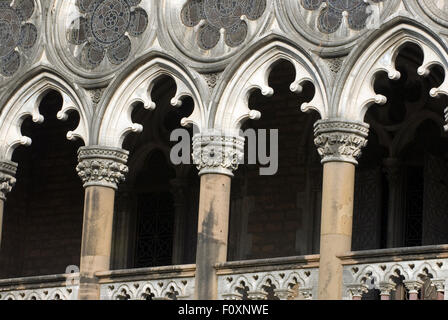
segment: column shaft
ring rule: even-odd
[[[322,210],[320,254],[319,285],[319,299],[325,300],[342,299],[342,275],[343,269],[341,262],[336,256],[349,252],[351,248],[352,225],[353,215],[353,205],[355,173],[355,165],[347,162],[329,162],[324,164],[323,175]]]
[[[85,192],[84,215],[81,254],[80,277],[79,300],[92,300],[99,299],[99,286],[95,276],[95,272],[100,271],[109,270],[112,239],[112,232],[115,190],[111,188],[102,186],[87,186]]]
[[[217,278],[214,267],[216,263],[226,262],[227,256],[230,194],[231,177],[227,175],[210,173],[201,176],[200,198],[198,222],[198,234],[196,260],[196,299],[205,300],[217,299]]]
[[[128,156],[128,151],[120,149],[101,146],[89,146],[87,147],[81,147],[78,151],[78,156],[79,162],[76,169],[83,183],[85,190],[85,195],[81,252],[79,290],[78,299],[83,300],[93,300],[100,299],[100,289],[95,273],[99,271],[107,271],[110,267],[112,240],[115,192],[119,183],[125,181],[125,175],[128,171],[126,164]]]

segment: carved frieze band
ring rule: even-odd
[[[192,155],[194,164],[197,166],[200,175],[207,173],[215,173],[233,176],[233,171],[237,169],[239,164],[242,163],[244,156],[244,138],[239,136],[222,135],[218,133],[212,133],[208,134],[198,134],[193,137],[193,153]]]
[[[369,130],[368,124],[357,122],[353,122],[338,120],[319,120],[314,127],[315,139],[314,141],[319,153],[322,158],[322,163],[331,162],[347,162],[355,164],[358,164],[357,159],[360,157],[362,148],[367,145],[367,138]]]
[[[15,177],[17,169],[17,163],[3,160],[4,161],[0,161],[0,200],[6,201],[6,194],[10,192],[14,186],[16,182],[16,178]]]
[[[90,186],[105,186],[117,189],[119,183],[124,181],[129,168],[126,165],[129,152],[123,149],[100,146],[90,146],[88,147],[81,147],[78,152],[78,159],[79,163],[76,169],[85,187]]]

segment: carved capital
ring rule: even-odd
[[[76,169],[85,187],[92,186],[104,186],[117,189],[119,183],[125,181],[125,176],[128,171],[126,164],[129,152],[123,149],[100,146],[90,146],[86,147],[81,147],[78,151],[78,159],[79,163]]]
[[[222,295],[223,300],[232,300],[234,301],[239,300],[243,300],[243,295],[238,293],[227,293]]]
[[[16,182],[16,178],[15,177],[17,169],[17,163],[11,161],[4,160],[0,161],[0,200],[6,201],[6,194],[10,192],[14,186]]]
[[[289,289],[274,289],[275,296],[281,300],[288,300],[293,298],[294,296],[294,292],[293,290],[288,288]]]
[[[420,280],[404,280],[403,283],[407,289],[408,289],[410,294],[418,294],[418,292],[422,287],[424,283]]]
[[[396,290],[396,284],[387,282],[381,282],[379,283],[380,295],[385,296],[390,296],[391,292],[395,290]]]
[[[262,291],[248,291],[248,298],[251,300],[266,300],[268,295],[266,292]]]
[[[368,292],[368,288],[367,285],[363,284],[351,284],[347,285],[347,288],[353,299],[354,298],[362,298],[362,296],[363,294]]]
[[[360,157],[362,148],[367,145],[367,138],[369,130],[368,124],[360,122],[355,122],[339,120],[318,120],[314,126],[315,139],[314,141],[319,153],[322,158],[322,163],[331,162],[348,162],[356,165],[358,164],[357,159]]]
[[[206,134],[196,134],[193,138],[193,153],[192,155],[194,164],[197,166],[200,175],[208,173],[215,173],[233,176],[233,171],[237,169],[239,164],[244,160],[244,138],[239,136],[227,135],[222,135],[218,133],[208,133]]]
[[[299,292],[305,300],[312,300],[312,288],[306,287],[302,287],[304,288],[299,288]]]
[[[431,279],[431,286],[434,286],[436,288],[437,292],[444,292],[445,290],[445,280],[443,279]]]

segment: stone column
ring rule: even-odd
[[[193,138],[193,160],[200,171],[199,174],[201,178],[198,220],[198,233],[196,257],[195,294],[195,299],[206,300],[218,299],[217,277],[214,266],[227,260],[230,196],[231,178],[238,165],[242,161],[244,149],[244,138],[237,136],[228,136],[212,132],[205,134],[196,134]]]
[[[405,285],[409,292],[409,300],[418,300],[418,294],[423,285],[423,281],[419,280],[406,280],[402,282],[405,284],[403,285]]]
[[[352,300],[362,300],[362,296],[363,294],[368,292],[368,290],[367,285],[363,284],[349,284],[351,285],[347,285],[348,291],[349,291],[352,298]]]
[[[6,194],[11,191],[16,182],[15,178],[17,167],[17,163],[11,161],[3,160],[0,163],[0,244],[1,244],[3,225],[3,220],[4,206],[6,199]]]
[[[171,192],[173,195],[175,212],[174,223],[174,234],[173,245],[172,264],[177,265],[182,264],[185,244],[185,228],[187,215],[186,208],[187,206],[186,201],[185,190],[188,186],[188,180],[186,179],[177,178],[170,181],[171,188]]]
[[[367,145],[368,125],[364,123],[337,120],[320,120],[315,123],[315,143],[322,158],[323,168],[323,179],[321,225],[320,252],[319,283],[318,299],[327,300],[338,300],[342,298],[342,280],[343,268],[338,256],[351,251],[354,189],[356,159],[361,155],[361,148]]]
[[[96,300],[100,298],[100,291],[95,272],[109,270],[110,264],[115,191],[118,184],[123,181],[128,170],[126,164],[129,152],[121,149],[99,146],[89,146],[87,147],[81,147],[78,152],[78,157],[79,163],[76,169],[84,185],[85,191],[84,213],[83,224],[80,269],[80,284],[78,296],[79,300]]]
[[[390,296],[392,291],[394,291],[396,286],[394,283],[385,282],[381,282],[379,283],[380,295],[380,299],[383,300],[390,300]]]

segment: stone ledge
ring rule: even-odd
[[[190,264],[186,265],[163,266],[159,267],[140,268],[130,269],[126,269],[107,271],[101,271],[94,274],[98,277],[100,283],[107,283],[120,281],[121,282],[132,281],[149,280],[153,280],[175,278],[183,278],[194,277],[196,268],[195,264]]]
[[[271,271],[293,269],[303,269],[318,268],[320,255],[306,255],[304,256],[296,256],[275,258],[238,261],[234,261],[217,264],[215,266],[218,275],[222,275],[238,273],[250,273],[267,271]]]
[[[58,287],[67,285],[67,280],[73,280],[73,285],[76,286],[79,284],[79,273],[74,273],[70,274],[66,274],[46,275],[42,276],[22,277],[6,279],[0,279],[0,292],[7,291],[27,290],[31,289],[48,288]]]
[[[420,260],[437,259],[448,258],[448,245],[434,245],[430,246],[410,247],[370,250],[354,251],[337,257],[341,260],[343,265],[362,264],[366,263],[385,262],[415,260]]]

